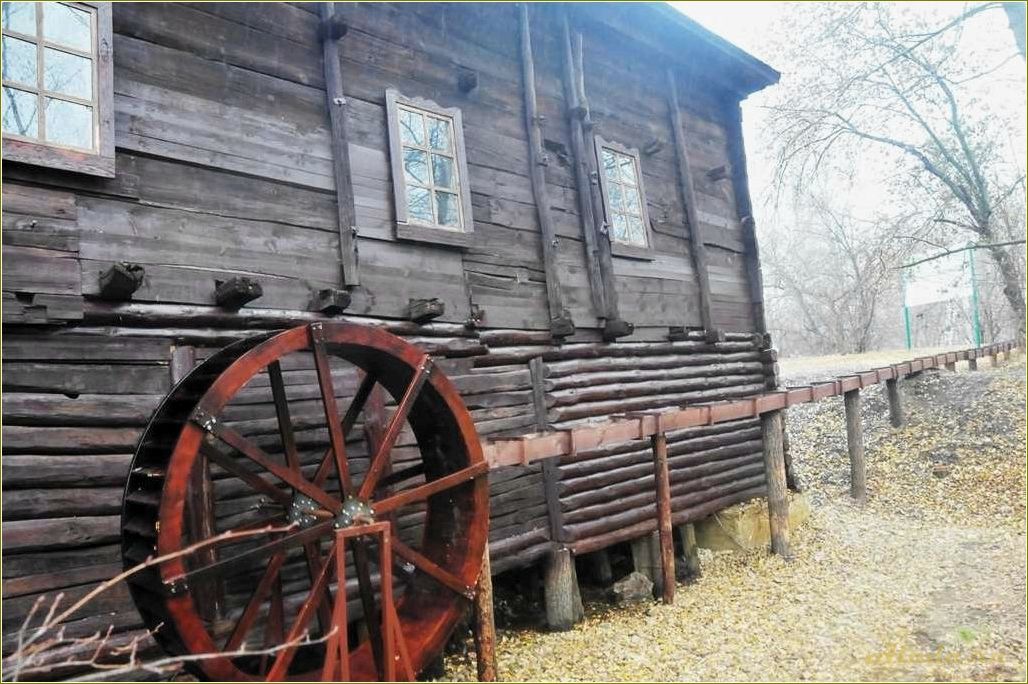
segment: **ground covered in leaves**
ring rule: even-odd
[[[545,681],[706,680],[1025,680],[1025,365],[1020,357],[991,370],[986,359],[978,372],[928,372],[902,383],[907,422],[901,429],[891,429],[882,385],[864,391],[863,414],[868,467],[868,504],[861,509],[848,500],[848,465],[841,398],[791,409],[787,422],[792,458],[812,505],[812,519],[793,536],[794,559],[788,563],[764,553],[702,552],[703,577],[679,587],[674,605],[649,604],[616,610],[600,601],[587,601],[587,619],[568,633],[554,633],[515,624],[499,631],[498,659],[502,679]],[[843,365],[784,366],[785,380],[791,384],[899,359],[846,357]],[[474,679],[474,658],[454,653],[446,662],[447,679]]]

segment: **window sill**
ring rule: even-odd
[[[472,233],[466,232],[461,232],[406,223],[397,223],[396,228],[396,236],[398,240],[432,244],[438,246],[446,246],[464,249],[470,247],[472,239]]]
[[[618,243],[611,241],[611,252],[613,256],[644,261],[653,261],[656,257],[652,249],[648,247],[642,247]]]
[[[107,178],[115,178],[115,160],[113,156],[109,156],[54,147],[37,143],[4,138],[2,145],[4,161],[18,162]]]

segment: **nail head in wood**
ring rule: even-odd
[[[215,302],[220,307],[231,310],[237,310],[246,304],[262,296],[263,290],[261,284],[252,278],[244,277],[235,277],[225,281],[216,281]]]
[[[327,316],[335,316],[341,314],[351,304],[351,295],[348,291],[338,289],[329,288],[318,290],[313,293],[309,307],[310,311],[317,311]]]
[[[437,298],[429,299],[413,299],[409,300],[409,318],[416,323],[423,324],[444,314],[445,312],[445,304]]]
[[[141,265],[127,262],[117,262],[99,275],[100,298],[111,301],[117,301],[130,299],[132,294],[142,285],[146,270]]]

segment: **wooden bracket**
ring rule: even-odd
[[[711,169],[706,172],[706,178],[712,182],[716,182],[728,179],[729,175],[727,166],[723,165]]]
[[[465,67],[461,67],[458,72],[457,83],[457,87],[460,92],[465,94],[469,93],[477,88],[479,84],[479,75],[477,71]]]
[[[308,308],[312,311],[317,311],[327,316],[335,316],[341,314],[351,304],[351,296],[350,291],[330,288],[314,291]]]
[[[437,298],[429,299],[409,299],[409,318],[416,323],[423,324],[444,314],[445,312],[445,304]]]
[[[263,292],[261,284],[252,278],[244,277],[235,277],[225,281],[216,280],[215,301],[218,306],[230,310],[238,310],[248,303],[262,296]]]
[[[142,285],[146,270],[141,265],[127,262],[117,262],[99,275],[100,297],[105,300],[112,301],[118,301],[130,299],[132,294]]]
[[[634,324],[619,318],[605,320],[602,334],[604,341],[610,342],[622,337],[630,335],[634,332]]]
[[[550,324],[550,329],[552,337],[561,338],[570,336],[575,333],[576,329],[569,313],[565,311],[564,316],[551,319]]]

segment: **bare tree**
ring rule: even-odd
[[[1011,60],[1020,69],[1019,53],[1012,49],[996,62],[984,65],[962,53],[960,38],[967,23],[1001,7],[1001,2],[978,5],[940,25],[930,26],[903,14],[904,7],[885,3],[849,4],[814,5],[807,25],[797,30],[805,62],[771,108],[769,124],[777,142],[777,182],[779,186],[802,185],[828,164],[858,163],[870,147],[889,152],[909,176],[904,191],[919,193],[945,245],[964,244],[970,239],[990,245],[1024,237],[1024,218],[1013,222],[1000,220],[1012,198],[1024,194],[1024,177],[1010,160],[1009,133],[1017,124],[992,107],[988,99],[970,93],[980,80],[1003,71]],[[1009,245],[988,248],[1002,280],[1002,292],[1021,332],[1025,330],[1025,301],[1023,271]],[[1018,76],[1020,89],[1024,89],[1023,68]]]

